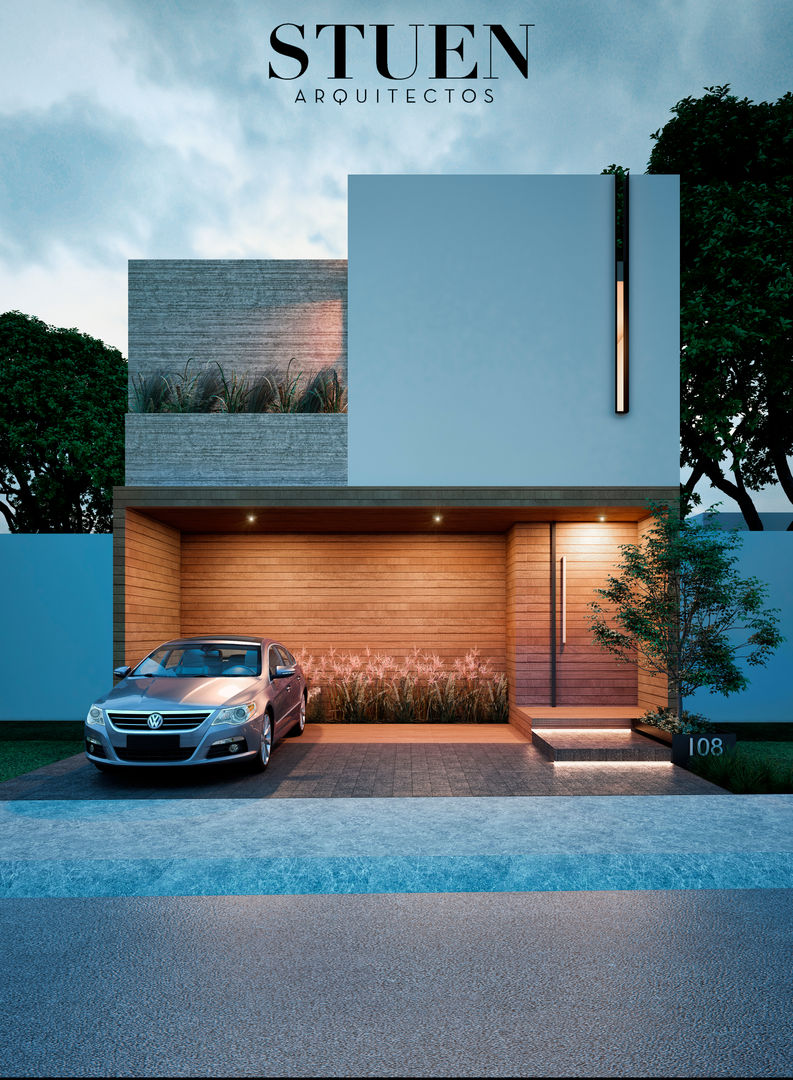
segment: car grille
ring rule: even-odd
[[[211,714],[212,710],[199,712],[194,710],[177,712],[171,711],[159,713],[164,718],[160,730],[192,730],[200,726]],[[124,731],[149,731],[147,722],[151,712],[156,710],[142,712],[119,712],[107,711],[108,718],[115,728]]]
[[[126,747],[114,748],[119,758],[126,761],[135,761],[139,762],[152,761],[162,762],[187,760],[195,751],[196,747],[180,747],[178,735],[164,736],[137,736],[133,735],[128,738]]]

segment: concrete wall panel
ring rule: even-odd
[[[631,411],[626,417],[614,414],[614,180],[605,176],[487,176],[353,176],[349,183],[349,280],[350,480],[351,484],[663,485],[676,483],[679,475],[678,419],[679,331],[678,183],[675,177],[638,177],[631,180]]]
[[[0,573],[2,577],[2,618],[0,622],[0,720],[83,720],[93,700],[112,685],[112,536],[106,535],[7,534],[0,536]]]
[[[347,414],[127,414],[125,453],[127,485],[313,485],[342,485],[347,483]]]

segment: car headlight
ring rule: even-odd
[[[221,709],[213,721],[211,726],[226,724],[238,724],[243,723],[252,718],[255,712],[255,703],[252,702],[247,704]]]
[[[101,726],[105,726],[103,710],[96,705],[92,705],[86,717],[86,722],[88,725]]]

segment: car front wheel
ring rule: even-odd
[[[290,730],[288,734],[293,737],[298,737],[302,735],[305,729],[306,719],[306,699],[304,695],[301,700],[299,715],[297,721]]]
[[[269,713],[265,713],[262,725],[262,731],[259,752],[253,760],[253,766],[255,771],[262,772],[266,769],[269,763],[272,751],[273,732],[271,717]]]

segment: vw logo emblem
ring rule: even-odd
[[[154,712],[148,716],[147,723],[148,727],[153,730],[159,729],[163,723],[163,718],[161,714]]]

